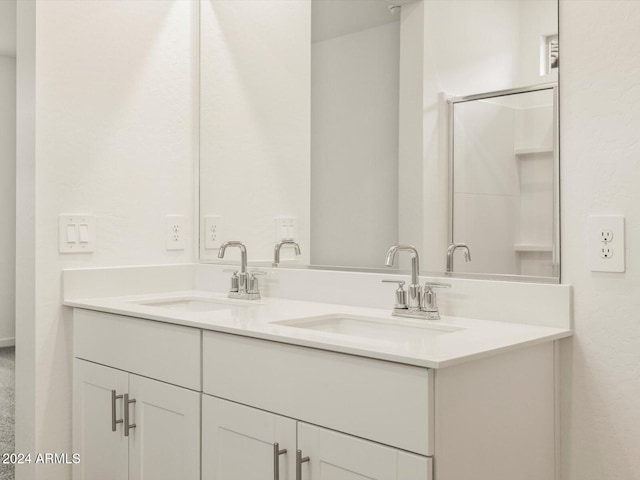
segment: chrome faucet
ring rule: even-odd
[[[446,288],[451,286],[450,284],[433,282],[426,282],[423,290],[419,282],[419,256],[417,250],[412,245],[394,245],[388,250],[386,258],[386,266],[390,267],[393,265],[397,252],[402,251],[407,251],[411,253],[412,260],[411,284],[409,288],[407,301],[407,294],[404,290],[405,281],[389,280],[382,280],[383,282],[392,283],[398,283],[399,285],[395,293],[396,299],[392,315],[397,316],[423,319],[430,320],[439,320],[440,318],[437,303],[436,295],[432,288]]]
[[[247,253],[246,248],[242,242],[238,241],[229,241],[222,244],[219,249],[218,258],[224,258],[227,247],[236,247],[240,249],[241,254],[240,269],[240,273],[234,272],[231,278],[231,286],[228,297],[231,298],[251,300],[256,300],[260,299],[260,295],[258,285],[258,281],[254,274],[247,275]]]
[[[396,255],[399,251],[406,251],[411,253],[412,262],[411,279],[411,283],[408,289],[408,313],[419,314],[421,310],[422,296],[422,290],[419,284],[419,255],[415,247],[411,245],[394,245],[387,252],[385,263],[387,267],[393,266]]]
[[[273,267],[278,267],[280,260],[280,251],[283,246],[294,246],[296,256],[301,254],[300,248],[297,242],[292,239],[283,239],[275,245],[274,252],[274,260],[272,264]]]
[[[448,246],[447,253],[446,273],[453,273],[453,259],[455,250],[459,248],[464,249],[464,256],[465,262],[471,262],[471,256],[469,247],[464,243],[453,243]]]

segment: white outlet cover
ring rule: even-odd
[[[221,233],[223,232],[222,223],[222,217],[217,215],[206,215],[204,218],[204,249],[218,249],[222,243],[221,238]]]
[[[81,214],[61,214],[59,217],[59,253],[91,253],[95,251],[96,243],[96,224],[95,217],[91,215]],[[83,225],[83,231],[86,235],[85,241],[81,241],[80,234],[80,225]],[[75,235],[70,238],[68,232],[75,231]]]
[[[186,246],[187,231],[186,226],[186,217],[183,215],[166,215],[165,234],[166,250],[184,250]]]
[[[591,271],[602,272],[615,272],[620,273],[625,271],[625,245],[624,222],[624,216],[620,215],[592,215],[589,220],[588,239],[588,250],[589,267]],[[612,236],[610,241],[606,242],[602,241],[603,236],[603,232],[611,232]],[[610,256],[605,255],[603,249],[607,249],[611,252]]]

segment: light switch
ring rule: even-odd
[[[295,217],[283,217],[275,219],[276,229],[276,234],[275,238],[277,243],[283,239],[297,239],[297,221]]]
[[[59,253],[89,253],[95,250],[96,233],[95,226],[95,217],[88,215],[81,215],[68,214],[59,216]]]
[[[66,225],[67,233],[67,243],[76,243],[77,241],[76,226],[75,224],[68,224]]]
[[[89,226],[86,224],[80,224],[78,229],[79,231],[79,235],[80,243],[88,243],[89,241]]]

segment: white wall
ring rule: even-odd
[[[185,214],[194,225],[197,104],[197,4],[182,1],[90,2],[73,0],[50,2],[19,2],[18,56],[19,109],[18,260],[17,445],[21,452],[71,452],[71,331],[67,311],[61,307],[61,270],[66,267],[184,262],[195,260],[196,237],[191,235],[186,251],[165,251],[164,225],[166,213]],[[93,213],[97,219],[97,248],[94,254],[68,255],[58,254],[58,217],[59,213]],[[17,467],[17,479],[69,479],[69,466]],[[35,126],[35,145],[28,137]]]
[[[15,298],[16,320],[16,338],[19,346],[16,351],[15,410],[15,444],[16,452],[26,452],[35,451],[36,411],[36,273],[35,236],[36,232],[35,209],[35,88],[36,84],[35,73],[35,2],[21,1],[18,6],[17,16],[16,109],[16,210],[21,213],[16,216],[16,294]],[[21,480],[35,479],[35,467],[32,463],[16,469],[16,479]]]
[[[384,252],[392,245],[398,243],[398,141],[400,25],[397,21],[317,42],[312,45],[311,136],[311,264],[321,265],[356,266],[362,267],[384,266]]]
[[[0,56],[0,205],[2,209],[0,215],[5,228],[0,229],[0,347],[13,344],[15,335],[15,231],[13,227],[15,225],[16,163],[16,62],[14,57]]]
[[[574,285],[574,320],[575,336],[562,344],[562,480],[627,480],[640,478],[640,407],[640,294],[640,253],[634,249],[640,245],[640,141],[640,38],[638,34],[639,2],[604,0],[560,0],[561,79],[562,281]],[[626,273],[595,273],[588,270],[587,249],[588,215],[601,213],[617,213],[626,215]]]
[[[17,0],[0,0],[0,55],[5,56],[15,57],[16,53],[16,22]]]
[[[310,2],[292,2],[288,0],[251,0],[245,1],[210,0],[202,2],[201,21],[202,40],[201,125],[201,215],[221,215],[220,241],[239,240],[246,243],[249,261],[271,261],[276,240],[275,218],[292,217],[297,218],[297,238],[302,250],[301,263],[309,263],[310,160],[310,59],[311,43]],[[201,259],[217,259],[217,249],[203,249]],[[240,257],[236,249],[229,249],[224,262],[235,261]]]
[[[10,227],[0,230],[0,347],[14,344],[15,334],[15,231],[13,227],[15,223],[16,163],[16,85],[15,81],[16,69],[16,0],[2,0],[0,4],[0,202],[2,213],[3,224]]]

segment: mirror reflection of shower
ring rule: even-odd
[[[455,258],[453,272],[522,275],[532,277],[557,277],[558,263],[558,209],[557,182],[558,174],[557,125],[557,87],[553,84],[542,87],[531,87],[522,93],[475,95],[473,100],[453,99],[450,109],[453,119],[451,146],[452,178],[451,199],[453,214],[450,236],[452,242],[466,242],[473,250],[475,262],[467,263]]]

